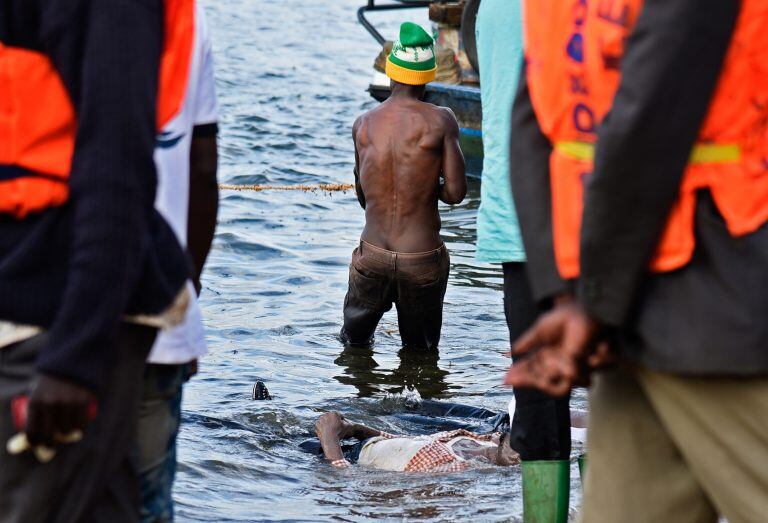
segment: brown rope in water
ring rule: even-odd
[[[224,184],[219,184],[219,188],[223,190],[250,191],[295,191],[317,191],[330,192],[337,191],[344,192],[355,188],[354,184],[326,184],[304,185],[246,185]]]

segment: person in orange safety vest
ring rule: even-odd
[[[593,376],[588,466],[583,507],[583,521],[716,521],[719,514],[731,521],[759,521],[768,509],[768,367],[768,31],[768,4],[759,0],[706,1],[688,0],[529,0],[524,3],[526,64],[513,112],[511,177],[535,296],[539,299],[554,299],[558,305],[515,343],[514,354],[528,357],[510,369],[505,382],[516,387],[534,387],[559,396]]]
[[[171,324],[185,304],[184,283],[189,277],[189,262],[169,226],[153,207],[157,183],[153,160],[156,129],[179,109],[192,37],[183,15],[194,7],[192,0],[125,2],[3,0],[0,10],[0,463],[0,519],[7,521],[138,520],[136,473],[129,464],[134,448],[143,366],[159,326]]]

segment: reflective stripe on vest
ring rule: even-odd
[[[22,48],[7,46],[0,42],[0,214],[9,214],[20,220],[29,214],[65,204],[69,195],[68,178],[70,173],[76,133],[76,115],[67,90],[48,56],[40,52]],[[157,105],[157,124],[159,129],[174,117],[181,108],[187,87],[194,35],[194,0],[164,0],[164,42],[160,65]]]
[[[740,146],[735,144],[696,144],[693,149],[689,158],[689,164],[720,163],[731,163],[740,161],[741,157]],[[555,142],[555,149],[559,152],[576,160],[593,162],[594,158],[595,144],[587,142],[567,141]]]
[[[607,0],[600,2],[581,0],[525,0],[525,22],[526,71],[531,100],[541,129],[554,145],[550,160],[554,246],[558,269],[565,279],[579,275],[579,247],[584,184],[592,173],[596,130],[609,109],[621,80],[620,67],[626,41],[643,6],[643,0]],[[682,180],[680,191],[650,265],[653,271],[671,271],[690,262],[695,246],[694,221],[697,190],[708,189],[733,236],[751,233],[768,221],[768,3],[763,0],[741,0],[741,10],[717,85]]]

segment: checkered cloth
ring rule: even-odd
[[[493,434],[480,435],[461,429],[443,432],[430,436],[430,441],[415,454],[405,467],[404,471],[409,472],[458,472],[470,468],[470,463],[456,455],[447,444],[456,437],[465,437],[480,441],[490,441]],[[382,432],[381,436],[388,439],[400,437]]]

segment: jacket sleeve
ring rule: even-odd
[[[578,289],[579,297],[590,315],[605,324],[619,326],[625,321],[679,189],[683,172],[715,87],[739,9],[738,0],[646,0],[633,32],[628,40],[621,67],[622,79],[611,110],[599,128],[593,176],[585,190],[585,204],[581,236],[581,276]]]
[[[521,230],[527,261],[527,269],[534,297],[538,302],[569,290],[569,283],[562,279],[555,264],[552,223],[549,162],[552,146],[550,142],[540,129],[530,98],[525,71],[523,66],[512,112],[510,162],[510,172],[513,196]]]
[[[40,372],[75,381],[95,389],[102,384],[114,350],[114,337],[130,296],[137,284],[148,247],[150,217],[153,209],[156,181],[153,160],[156,92],[162,34],[162,3],[158,0],[115,0],[110,1],[82,2],[84,19],[81,24],[68,24],[67,34],[58,36],[50,51],[53,60],[68,83],[77,115],[77,134],[70,181],[71,224],[67,224],[69,239],[69,263],[62,299],[50,330],[49,341],[38,359],[37,367]],[[82,37],[79,56],[75,56],[71,41]]]

